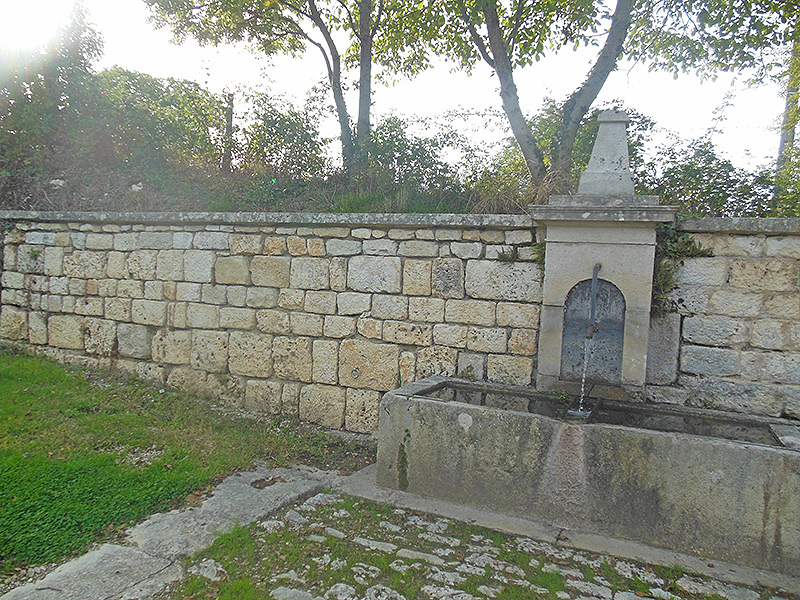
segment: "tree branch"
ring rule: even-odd
[[[485,62],[494,69],[495,67],[495,63],[486,46],[483,40],[475,28],[469,15],[463,0],[458,0],[458,4],[461,11],[461,17],[465,24],[472,40]]]

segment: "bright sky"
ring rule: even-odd
[[[259,58],[241,47],[202,48],[190,40],[181,45],[172,44],[169,30],[156,30],[147,20],[149,13],[142,0],[84,0],[90,20],[104,38],[104,56],[95,68],[100,69],[115,65],[161,77],[169,76],[194,80],[217,92],[240,85],[257,86],[268,83],[273,93],[286,95],[301,104],[308,90],[325,76],[323,61],[315,52],[296,60],[287,57]],[[698,137],[714,125],[715,115],[730,95],[730,103],[722,112],[721,133],[715,134],[714,142],[737,166],[756,167],[774,160],[778,142],[778,126],[783,104],[780,87],[772,82],[749,88],[744,83],[724,74],[713,82],[703,82],[692,76],[673,77],[662,73],[650,73],[645,65],[623,65],[609,80],[596,104],[617,99],[654,119],[659,126],[687,138]],[[390,87],[377,83],[374,92],[374,110],[377,115],[396,113],[405,115],[436,116],[455,109],[500,109],[497,81],[483,64],[471,76],[453,72],[444,64],[409,81],[402,81]],[[577,54],[568,50],[514,74],[524,112],[534,114],[546,96],[562,99],[581,83],[594,57],[594,49]],[[0,0],[4,20],[0,21],[0,45],[10,47],[31,47],[45,42],[68,17],[74,0]],[[336,124],[332,114],[325,133],[335,136]]]

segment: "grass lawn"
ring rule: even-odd
[[[122,379],[101,372],[85,375],[45,359],[0,350],[0,577],[12,574],[16,569],[63,559],[151,514],[183,502],[189,494],[261,459],[278,466],[296,461],[348,470],[370,462],[371,454],[333,437],[280,420],[258,420],[221,411],[208,402],[133,379]]]

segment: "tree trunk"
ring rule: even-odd
[[[506,114],[514,136],[518,144],[535,186],[540,186],[545,182],[546,170],[543,154],[537,146],[530,127],[521,109],[516,86],[513,77],[513,68],[499,21],[496,3],[492,0],[484,3],[482,10],[486,22],[490,48],[494,65],[494,69],[500,84],[503,110]]]
[[[794,33],[794,40],[790,57],[790,63],[787,76],[786,101],[781,125],[779,147],[777,159],[777,171],[779,175],[787,166],[787,151],[794,146],[796,128],[800,119],[798,100],[800,93],[800,22],[799,20]]]
[[[234,97],[234,93],[227,93],[226,96],[227,103],[225,107],[225,130],[223,140],[223,151],[221,161],[221,168],[222,172],[227,173],[231,172],[233,138],[233,123]]]
[[[373,34],[371,26],[372,0],[358,0],[358,7],[359,15],[357,35],[360,45],[359,67],[360,71],[359,80],[359,96],[358,115],[356,127],[355,154],[355,167],[357,171],[366,168],[368,147],[371,131],[370,115],[371,109],[371,83]]]
[[[553,194],[566,194],[571,192],[572,155],[577,132],[580,124],[605,83],[609,75],[615,68],[622,51],[630,26],[633,0],[618,0],[605,43],[585,82],[567,100],[563,107],[561,120],[552,144],[551,177]]]
[[[341,82],[341,58],[332,36],[317,7],[315,0],[308,0],[311,19],[323,35],[330,57],[320,48],[325,58],[341,132],[342,152],[344,169],[348,174],[352,171],[355,155],[355,149],[350,122]]]

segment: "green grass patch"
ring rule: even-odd
[[[278,466],[296,461],[352,470],[371,459],[349,443],[281,420],[262,420],[227,415],[211,403],[133,379],[122,379],[106,374],[84,375],[45,359],[0,351],[0,574],[7,574],[17,567],[57,561],[157,511],[181,503],[189,493],[262,459]]]

